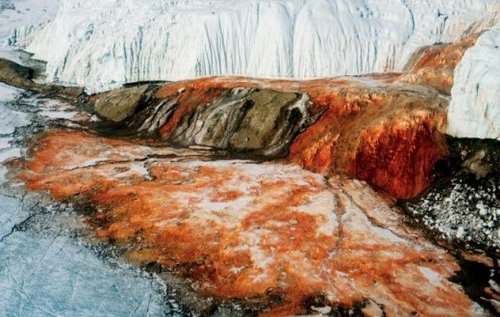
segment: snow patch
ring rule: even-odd
[[[419,267],[418,269],[428,281],[435,285],[439,285],[442,284],[442,279],[441,275],[437,272],[429,268],[425,267]]]
[[[0,102],[7,102],[15,100],[17,96],[21,93],[21,90],[7,85],[2,83],[0,83]]]

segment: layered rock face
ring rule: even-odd
[[[453,83],[453,71],[467,49],[475,44],[478,34],[474,34],[454,43],[423,48],[407,64],[408,72],[377,75],[324,79],[304,81],[270,80],[236,77],[218,77],[139,87],[99,94],[91,98],[96,100],[96,111],[102,116],[113,121],[118,121],[102,110],[109,109],[120,112],[127,110],[129,114],[119,118],[127,128],[146,136],[160,135],[163,139],[180,146],[205,146],[233,156],[274,158],[285,158],[310,170],[328,175],[341,174],[357,177],[397,198],[413,198],[427,188],[432,181],[434,164],[441,159],[446,159],[448,153],[444,135],[446,122],[448,99]],[[134,97],[133,89],[142,90]],[[118,102],[107,102],[116,96]]]
[[[376,313],[392,316],[409,316],[415,313],[428,316],[465,316],[481,314],[481,309],[470,300],[457,285],[448,280],[459,268],[450,255],[420,237],[417,232],[404,225],[398,212],[384,199],[362,182],[336,176],[327,180],[321,176],[291,165],[270,163],[258,164],[240,161],[199,161],[210,158],[205,154],[188,150],[158,149],[154,143],[127,141],[104,138],[82,132],[54,131],[41,136],[20,176],[31,190],[47,190],[57,199],[88,199],[100,212],[91,214],[88,219],[97,232],[97,237],[122,245],[129,260],[143,265],[157,263],[166,268],[175,276],[182,276],[192,292],[221,299],[239,300],[240,304],[274,316],[314,311],[314,305],[349,307],[358,304],[368,315]]]
[[[291,142],[302,129],[310,123],[311,119],[308,111],[311,105],[307,94],[255,88],[219,88],[215,87],[195,91],[189,90],[160,98],[158,105],[147,108],[132,119],[129,125],[133,127],[138,127],[139,132],[146,131],[150,133],[162,133],[174,144],[183,146],[200,145],[222,150],[260,155],[270,158],[286,155]]]
[[[408,84],[402,85],[397,80],[398,74],[377,80],[373,78],[319,80],[300,82],[260,80],[241,78],[214,78],[168,84],[157,89],[153,104],[135,115],[128,124],[140,130],[159,131],[163,138],[182,146],[196,145],[207,146],[241,155],[262,155],[267,158],[286,157],[289,161],[298,163],[308,169],[329,175],[341,173],[361,178],[399,198],[406,198],[415,196],[428,186],[432,179],[432,167],[437,160],[446,157],[447,151],[443,131],[445,126],[447,101],[432,88]]]
[[[10,41],[35,54],[34,58],[47,61],[48,81],[83,86],[93,91],[105,89],[121,83],[150,80],[176,80],[213,75],[241,75],[263,77],[307,78],[362,74],[374,72],[400,71],[414,51],[423,46],[456,41],[466,32],[482,30],[498,17],[499,8],[497,0],[468,0],[410,1],[344,0],[340,1],[324,0],[254,0],[248,1],[160,0],[150,1],[128,0],[84,1],[62,0],[56,18],[47,24],[36,28],[21,28],[12,33]]]

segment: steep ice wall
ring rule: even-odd
[[[479,38],[475,46],[467,51],[455,71],[455,81],[452,91],[452,98],[448,113],[448,133],[457,137],[482,138],[488,138],[500,140],[500,23],[496,27],[485,33]]]
[[[0,44],[13,30],[25,34],[29,34],[29,30],[33,28],[33,26],[47,21],[55,16],[58,8],[59,0],[0,0]]]
[[[265,77],[284,77],[305,78],[397,70],[401,70],[412,53],[421,46],[456,40],[467,30],[481,28],[499,14],[500,6],[497,0],[252,0],[241,1],[221,0],[151,0],[90,0],[86,1],[62,0],[57,16],[52,22],[30,33],[14,32],[10,40],[35,54],[35,58],[47,61],[48,80],[88,86],[92,90],[108,88],[114,84],[143,80],[176,80],[208,75],[243,75]]]

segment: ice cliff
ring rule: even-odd
[[[16,29],[10,36],[10,44],[18,45],[35,54],[34,58],[47,61],[48,80],[69,84],[83,85],[95,91],[123,83],[146,80],[176,80],[209,75],[242,75],[262,77],[276,77],[305,78],[402,70],[412,54],[421,46],[457,40],[466,32],[478,30],[491,23],[499,11],[498,0],[337,0],[253,0],[241,1],[219,0],[171,0],[167,1],[115,0],[91,0],[87,1],[61,0],[58,13],[50,23],[38,27]]]
[[[458,137],[481,138],[488,138],[500,140],[500,23],[496,27],[484,33],[478,40],[475,46],[467,51],[455,71],[454,78],[455,82],[452,90],[452,98],[448,113],[448,133]]]
[[[59,4],[59,0],[0,0],[0,42],[3,42],[4,38],[8,36],[14,29],[18,29],[26,34],[37,25],[46,22],[55,16]]]

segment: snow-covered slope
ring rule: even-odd
[[[89,0],[85,1],[61,0],[59,11],[52,22],[31,32],[13,32],[11,41],[36,54],[35,58],[47,61],[48,80],[88,86],[93,90],[107,88],[119,83],[143,80],[176,80],[207,75],[237,75],[305,78],[397,70],[401,70],[413,52],[421,46],[456,40],[469,28],[478,29],[487,24],[498,14],[500,5],[497,0],[246,0]]]
[[[500,140],[500,23],[497,26],[481,35],[475,46],[467,51],[455,71],[455,81],[452,91],[452,98],[448,113],[448,133],[458,137],[481,138],[488,138]]]

